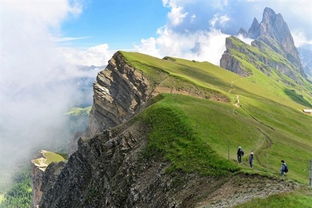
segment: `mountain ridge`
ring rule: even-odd
[[[206,62],[196,62],[175,58],[160,59],[137,53],[117,52],[109,63],[116,63],[98,74],[98,82],[107,89],[99,91],[95,85],[95,99],[99,99],[93,107],[94,112],[107,107],[105,102],[114,100],[120,95],[128,96],[129,101],[137,88],[131,88],[132,93],[112,93],[126,90],[124,85],[115,85],[102,79],[112,80],[112,75],[117,80],[121,80],[129,86],[134,86],[138,79],[143,80],[148,84],[149,99],[141,103],[143,108],[138,111],[131,111],[127,118],[108,129],[98,129],[93,136],[81,138],[78,143],[78,150],[71,156],[66,164],[49,166],[44,177],[45,182],[42,188],[43,193],[39,207],[145,207],[198,207],[202,206],[221,207],[230,207],[267,194],[265,187],[270,186],[271,194],[297,190],[298,183],[280,180],[273,175],[260,171],[264,168],[271,171],[279,158],[272,156],[272,163],[262,159],[267,157],[266,143],[269,137],[273,146],[283,141],[291,142],[298,137],[309,147],[310,143],[294,129],[301,129],[309,135],[310,128],[293,123],[286,136],[283,132],[286,128],[282,122],[276,126],[262,110],[254,107],[253,102],[272,108],[268,113],[281,120],[290,122],[287,116],[291,116],[306,123],[310,122],[310,117],[295,109],[300,106],[283,94],[279,103],[289,102],[288,107],[269,100],[275,98],[253,87],[263,88],[258,84],[253,84],[252,80],[244,79],[233,73]],[[225,143],[235,147],[243,144],[247,150],[264,143],[255,150],[257,160],[255,173],[244,166],[237,166],[233,161],[236,154],[230,154],[230,161],[225,160],[228,151],[224,151]],[[176,90],[189,90],[192,94],[206,95],[199,98],[176,94]],[[158,96],[152,92],[160,85],[173,90]],[[228,187],[232,187],[238,194],[230,194],[225,198],[217,197]],[[104,113],[100,118],[96,113],[89,116],[96,116],[99,124],[112,116]],[[302,181],[302,172],[295,172],[289,176]],[[247,184],[243,191],[234,180]],[[294,145],[297,151],[307,153],[303,147]],[[214,96],[229,97],[229,100],[216,100]],[[283,154],[288,161],[292,160],[280,149],[277,154]],[[293,165],[294,171],[302,169]],[[240,103],[235,102],[238,94]],[[53,170],[58,170],[59,174],[55,175]],[[285,118],[281,112],[287,112]],[[224,181],[226,185],[219,187]]]
[[[306,162],[312,157],[311,128],[312,117],[301,111],[312,103],[311,85],[300,73],[300,69],[284,54],[292,52],[291,46],[289,51],[284,50],[280,41],[285,40],[286,45],[290,39],[287,35],[281,38],[266,35],[270,40],[270,44],[266,43],[261,34],[266,29],[255,18],[252,31],[259,29],[260,38],[249,45],[234,37],[226,38],[226,50],[220,62],[225,67],[221,68],[208,62],[200,62],[171,57],[160,59],[140,53],[119,51],[113,56],[105,70],[98,74],[94,88],[94,101],[90,115],[89,129],[78,141],[78,150],[71,155],[66,163],[52,163],[43,174],[34,167],[33,174],[43,181],[35,190],[42,190],[42,196],[35,197],[39,202],[33,205],[43,208],[70,207],[84,208],[93,207],[170,207],[174,208],[191,207],[231,207],[246,203],[259,197],[283,197],[283,193],[293,196],[297,193],[304,195],[310,192],[303,191],[307,173]],[[251,151],[255,153],[255,163],[253,169],[249,168],[247,157],[240,165],[236,161],[236,149],[242,145],[247,154]],[[286,180],[279,177],[276,170],[280,165],[281,158],[287,161],[291,168]],[[276,21],[281,22],[282,17],[266,8],[264,16],[265,22]],[[275,43],[277,48],[271,48]]]

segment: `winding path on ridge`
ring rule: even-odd
[[[259,127],[257,127],[257,129],[264,137],[263,144],[254,151],[256,153],[255,156],[256,159],[258,163],[261,166],[265,168],[267,168],[267,166],[263,160],[260,160],[260,158],[263,158],[265,161],[267,157],[266,152],[268,150],[272,147],[273,143],[273,142],[269,135],[263,130]],[[241,97],[240,96],[236,94],[236,101],[233,105],[238,108],[240,108],[246,113],[255,121],[261,126],[263,126],[268,128],[271,130],[275,131],[275,129],[271,126],[259,120],[254,116],[251,114],[241,105],[239,97]],[[231,89],[228,90],[228,93],[232,93],[235,88],[234,86],[234,82],[238,81],[244,78],[245,77],[241,77],[241,78],[234,80],[231,81]],[[235,114],[235,110],[233,110],[233,114]]]

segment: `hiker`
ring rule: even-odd
[[[241,146],[239,146],[238,149],[237,153],[237,157],[238,163],[241,163],[242,156],[244,155],[244,151],[243,151]]]
[[[285,176],[288,171],[288,169],[287,165],[284,160],[281,160],[282,165],[281,166],[280,172],[281,176]]]
[[[252,151],[249,156],[249,164],[252,169],[253,167],[254,154]]]

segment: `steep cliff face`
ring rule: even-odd
[[[251,74],[250,70],[249,72],[245,67],[243,67],[239,59],[236,58],[231,52],[231,50],[239,50],[240,52],[244,52],[245,50],[244,48],[238,47],[235,45],[233,39],[229,38],[226,38],[226,47],[227,49],[222,56],[221,60],[220,61],[220,66],[233,72],[238,74],[242,76],[247,76]]]
[[[253,39],[255,39],[259,37],[260,35],[260,25],[257,19],[255,17],[250,28],[248,31],[247,37],[248,36]]]
[[[247,34],[245,33],[239,33],[255,40],[250,44],[257,49],[246,52],[244,61],[249,62],[254,65],[259,66],[259,62],[262,62],[267,65],[276,69],[276,71],[285,75],[299,83],[301,82],[300,76],[305,77],[298,52],[295,46],[294,41],[287,24],[284,20],[281,14],[276,14],[271,8],[265,8],[261,24],[255,17]],[[220,66],[224,68],[244,76],[246,75],[241,64],[237,64],[238,60],[236,55],[233,51],[233,44],[228,44],[229,40],[227,40],[226,49],[227,49],[221,59]],[[240,45],[240,51],[245,50],[246,46]],[[275,54],[283,58],[274,59]],[[262,66],[261,70],[269,73],[273,70],[263,70]],[[258,49],[262,54],[253,52]],[[262,60],[264,56],[266,60]]]
[[[128,65],[123,58],[121,53],[117,52],[109,62],[107,68],[99,73],[97,77],[96,82],[94,85],[94,103],[90,115],[89,132],[89,136],[93,136],[97,133],[103,130],[117,125],[127,120],[143,106],[148,99],[152,89],[148,81],[141,72]]]

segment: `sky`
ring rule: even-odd
[[[261,20],[263,9],[267,6],[282,14],[288,23],[293,34],[297,46],[312,46],[312,29],[310,21],[312,17],[312,0],[306,0],[129,0],[0,0],[0,133],[0,178],[11,174],[17,161],[27,158],[33,153],[35,147],[63,140],[69,136],[66,127],[66,119],[64,115],[69,108],[84,99],[80,93],[79,87],[74,84],[76,80],[91,77],[95,78],[97,70],[83,70],[83,67],[95,66],[102,69],[116,50],[136,51],[160,57],[172,56],[211,62],[218,65],[222,54],[225,49],[225,38],[236,33],[241,27],[248,29],[254,16]],[[239,37],[246,42],[252,41]]]
[[[79,5],[81,9],[79,15],[69,17],[62,22],[59,29],[57,40],[68,60],[75,64],[90,65],[92,61],[96,65],[104,65],[112,54],[117,50],[138,51],[159,57],[168,56],[176,56],[203,61],[209,61],[218,65],[221,56],[225,48],[224,43],[227,36],[235,34],[241,28],[248,30],[254,17],[261,21],[264,8],[269,6],[278,13],[282,13],[292,32],[297,46],[308,46],[312,44],[312,32],[309,21],[312,17],[312,1],[308,0],[195,0],[138,0],[134,1],[126,0],[82,0],[67,1]]]

